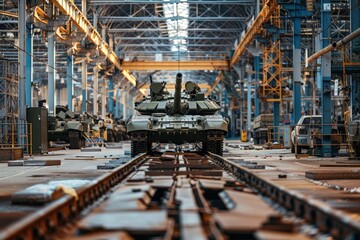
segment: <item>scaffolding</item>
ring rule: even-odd
[[[27,123],[19,122],[19,107],[18,86],[19,82],[18,73],[18,63],[14,62],[4,59],[0,59],[0,149],[4,149],[6,148],[10,149],[21,148],[25,153],[32,154],[29,151],[29,144],[27,140],[28,127]]]
[[[18,93],[18,72],[17,63],[6,60],[0,59],[0,118],[3,123],[12,123],[16,122],[19,116]]]

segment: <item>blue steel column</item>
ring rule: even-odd
[[[109,77],[109,87],[108,91],[109,93],[108,110],[109,113],[114,114],[114,86],[113,77],[111,77],[113,76]]]
[[[358,0],[351,0],[351,5],[350,3],[351,9],[350,17],[351,25],[351,32],[353,32],[359,28],[360,26],[360,5]],[[352,53],[355,53],[360,54],[360,36],[356,38],[351,42]]]
[[[56,112],[55,111],[55,105],[54,101],[55,97],[55,58],[56,52],[55,43],[54,32],[49,30],[47,35],[48,37],[48,101],[49,113],[47,113],[51,116],[54,116]],[[47,13],[50,18],[50,20],[53,16],[53,5],[51,2]]]
[[[260,116],[260,107],[259,96],[257,92],[257,89],[259,89],[259,84],[260,78],[259,80],[260,66],[260,59],[259,54],[258,54],[254,56],[254,61],[255,79],[255,91],[254,95],[255,115],[255,119],[259,114]]]
[[[260,58],[259,53],[254,55],[254,65],[255,77],[254,75],[255,80],[255,84],[254,101],[255,112],[254,113],[254,118],[255,118],[260,115],[260,101],[259,96],[257,91],[259,88],[259,84],[260,78],[259,80],[260,68]],[[257,0],[255,6],[255,16],[257,17],[260,11],[260,0]],[[262,49],[261,48],[259,45],[260,45],[257,41],[256,43],[256,48]]]
[[[20,47],[19,56],[19,61],[20,63],[18,72],[19,72],[18,100],[19,108],[19,116],[18,123],[20,124],[18,130],[18,144],[25,144],[25,129],[23,124],[25,123],[26,119],[26,70],[25,66],[26,54],[24,50],[26,49],[26,5],[25,1],[18,1],[19,7],[18,25],[19,27],[19,49]]]
[[[121,116],[120,113],[120,101],[121,93],[121,89],[119,89],[119,85],[116,85],[116,93],[115,97],[116,95],[115,102],[115,111],[114,118],[119,118]]]
[[[85,57],[82,61],[82,112],[86,112],[87,110],[87,62]]]
[[[54,117],[55,113],[55,106],[54,102],[55,94],[55,52],[56,51],[55,47],[54,32],[48,32],[48,99],[49,115]]]
[[[322,98],[322,132],[323,136],[322,143],[322,157],[331,157],[331,143],[330,139],[331,129],[331,52],[330,52],[322,56],[321,61],[321,71],[323,87],[321,92]],[[321,15],[322,37],[322,46],[325,47],[330,44],[329,38],[329,34],[331,26],[331,4],[331,0],[321,0]]]
[[[250,71],[246,74],[248,74],[247,89],[247,139],[250,140],[251,136],[251,75]]]
[[[73,58],[72,54],[71,54],[66,57],[67,67],[67,104],[70,111],[73,111],[73,103],[72,99],[73,93],[73,87],[72,83],[73,73]]]
[[[33,96],[32,84],[33,80],[33,61],[32,57],[33,53],[33,26],[30,22],[25,25],[27,26],[26,37],[26,52],[28,53],[26,56],[26,102],[26,106],[31,107],[33,106],[32,100]]]
[[[82,61],[82,112],[86,112],[87,110],[87,65],[86,56]],[[82,13],[86,15],[87,9],[87,7],[86,0],[81,0],[81,9]],[[83,48],[84,46],[85,40],[83,40]]]
[[[360,95],[360,81],[359,77],[355,77],[350,76],[350,81],[348,82],[352,85],[350,87],[351,91],[350,92],[351,96],[350,100],[350,104],[352,107],[352,116],[356,116],[356,115],[360,114],[360,103],[359,99]],[[350,3],[351,9],[350,17],[351,23],[351,32],[352,32],[359,28],[360,24],[360,5],[359,5],[357,0],[351,0],[351,5]],[[352,41],[351,44],[351,54],[360,54],[360,37],[358,37]]]
[[[128,117],[127,112],[128,104],[127,106],[127,101],[128,93],[126,91],[122,90],[122,95],[121,97],[122,101],[121,99],[122,105],[122,111],[123,119],[126,121]]]
[[[94,67],[93,82],[94,86],[93,93],[93,113],[94,115],[98,115],[98,98],[99,88],[98,83],[99,69],[98,67]]]
[[[280,102],[273,102],[273,120],[274,132],[274,136],[273,138],[274,142],[279,142],[277,141],[278,137],[279,128],[280,118]],[[279,33],[275,33],[274,32],[272,41],[275,43],[278,41],[279,37]],[[274,54],[276,53],[271,53],[271,58],[274,58]],[[273,84],[277,84],[274,82],[273,80]],[[282,74],[281,72],[278,74]],[[279,78],[282,76],[278,76]],[[271,70],[274,71],[274,69]]]
[[[301,116],[301,46],[300,42],[301,38],[300,36],[301,30],[301,21],[300,17],[294,17],[293,20],[294,29],[293,36],[293,115],[292,119],[294,120],[294,124],[296,124],[300,118]],[[297,4],[301,3],[300,2],[299,0],[295,0],[296,5]]]
[[[106,80],[105,75],[102,76],[101,91],[101,116],[104,120],[106,116],[106,83],[105,85]]]

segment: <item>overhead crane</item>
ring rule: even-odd
[[[230,67],[231,67],[238,61],[239,57],[243,54],[246,49],[247,46],[252,42],[255,35],[260,33],[262,29],[262,24],[269,20],[270,16],[271,16],[273,11],[277,8],[278,5],[276,0],[267,0],[264,5],[262,9],[250,27],[241,41],[236,48],[233,56],[230,62]]]
[[[200,60],[198,61],[124,61],[122,64],[122,68],[128,70],[166,70],[223,70],[229,70],[229,65],[228,61],[224,60]]]

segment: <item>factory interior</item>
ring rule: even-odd
[[[139,0],[0,0],[0,239],[72,239],[224,239],[285,240],[289,239],[350,240],[360,239],[360,0],[140,0]]]

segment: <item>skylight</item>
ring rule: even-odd
[[[189,19],[188,21],[189,13],[189,4],[184,0],[180,1],[182,2],[176,3],[164,3],[163,7],[167,25],[169,37],[174,44],[171,48],[171,51],[187,51],[187,45],[186,47],[187,42],[186,38],[188,37],[188,33],[187,29],[189,25]],[[169,1],[171,0],[166,0]]]

